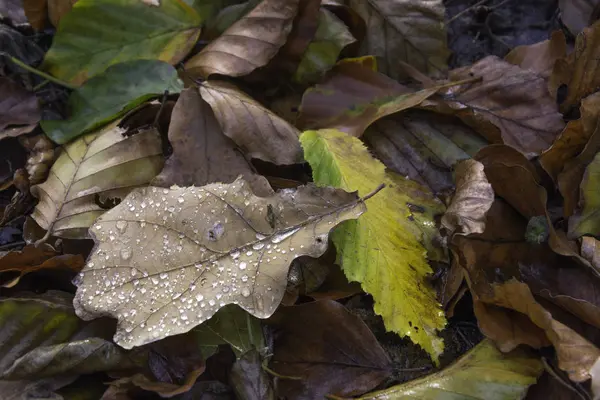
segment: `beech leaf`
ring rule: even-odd
[[[367,194],[381,183],[388,185],[369,202],[370,211],[358,220],[344,224],[335,230],[332,236],[338,253],[338,259],[349,281],[359,281],[363,289],[374,297],[374,311],[383,317],[386,329],[407,337],[427,351],[436,363],[443,349],[443,341],[435,333],[445,326],[444,314],[433,290],[428,284],[426,277],[432,270],[427,261],[425,248],[422,243],[430,240],[436,227],[432,216],[443,212],[443,207],[428,190],[417,183],[386,172],[383,164],[372,157],[359,139],[336,130],[305,131],[301,137],[306,157],[312,168],[314,181],[320,185],[330,185],[347,190],[358,190],[361,195]],[[411,212],[414,207],[420,212]]]
[[[32,194],[40,200],[31,216],[44,229],[53,235],[72,238],[87,238],[87,230],[94,220],[106,210],[96,203],[97,195],[101,201],[110,198],[124,198],[133,187],[146,184],[160,172],[164,162],[160,136],[154,128],[143,130],[132,136],[123,136],[124,130],[115,122],[95,132],[85,135],[63,147],[62,152],[52,167],[46,181],[31,188]]]
[[[319,256],[326,251],[329,231],[340,222],[358,217],[366,208],[363,201],[356,194],[330,188],[317,188],[311,184],[294,190],[285,190],[267,198],[253,196],[244,180],[240,179],[231,184],[214,183],[202,187],[174,188],[168,189],[153,187],[135,190],[123,202],[100,217],[90,230],[98,244],[81,274],[74,305],[79,316],[86,320],[107,314],[119,319],[115,342],[125,348],[130,348],[188,331],[210,318],[221,308],[228,304],[237,304],[257,318],[267,318],[275,311],[285,292],[289,263],[301,255]]]
[[[224,81],[210,81],[202,84],[200,91],[202,97],[212,108],[224,134],[230,138],[251,157],[257,158],[277,164],[292,164],[302,161],[302,150],[298,138],[300,133],[296,128],[256,101],[232,84]]]
[[[246,75],[254,70],[267,64],[285,43],[288,36],[292,29],[292,23],[298,10],[299,0],[262,0],[253,10],[229,27],[222,35],[207,46],[199,53],[186,62],[185,67],[187,72],[194,77],[201,77],[205,78],[214,73],[235,77]]]

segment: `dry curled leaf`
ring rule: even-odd
[[[240,179],[229,185],[217,183],[198,188],[194,187],[165,189],[154,187],[135,190],[120,204],[100,217],[90,230],[98,244],[81,274],[74,303],[79,316],[86,320],[107,314],[119,319],[114,341],[123,347],[130,348],[188,331],[211,317],[223,306],[234,303],[258,318],[268,318],[279,304],[285,291],[289,265],[293,259],[302,255],[319,256],[326,250],[329,231],[342,221],[356,218],[367,209],[356,194],[330,188],[320,188],[310,185],[293,190],[285,190],[267,198],[256,197],[249,191],[247,182]]]
[[[565,85],[567,90],[565,99],[560,104],[561,113],[570,111],[579,104],[582,99],[600,89],[600,20],[593,25],[585,29],[577,36],[574,52],[570,55],[557,61],[554,68],[551,78],[551,85],[557,88],[561,85]]]
[[[488,211],[494,201],[494,192],[484,173],[484,166],[480,162],[471,159],[460,162],[455,169],[456,179],[456,190],[454,196],[441,221],[442,225],[452,233],[459,229],[460,234],[481,233],[485,230],[485,218]]]
[[[54,161],[56,153],[54,144],[49,140],[47,136],[43,134],[32,136],[26,136],[18,138],[20,143],[28,152],[28,157],[25,167],[28,173],[30,185],[35,185],[43,182],[47,178],[49,170],[51,167]]]
[[[548,78],[552,72],[554,64],[557,60],[567,55],[567,45],[565,36],[562,31],[553,31],[550,39],[530,45],[526,45],[518,46],[513,49],[504,57],[505,61],[518,66],[522,68],[531,70],[537,73],[544,78]]]
[[[161,173],[152,181],[152,185],[168,187],[173,185],[184,186],[202,186],[206,184],[215,182],[232,183],[240,174],[248,182],[253,192],[260,196],[267,196],[273,193],[268,181],[262,176],[254,173],[248,160],[235,148],[235,144],[223,134],[211,108],[201,97],[197,89],[191,88],[183,91],[174,107],[169,127],[169,140],[173,148],[173,153],[167,161]]]
[[[211,107],[222,129],[223,133],[233,140],[248,156],[279,164],[292,164],[302,161],[302,151],[298,137],[300,133],[296,128],[256,101],[232,84],[224,81],[210,81],[202,84],[200,91],[201,96]]]
[[[284,44],[292,28],[292,22],[298,11],[299,0],[263,0],[252,11],[229,27],[222,35],[185,63],[186,71],[193,77],[200,77],[205,78],[212,74],[217,74],[235,77],[246,75],[258,68],[267,64]]]
[[[115,122],[97,131],[81,137],[62,147],[62,152],[52,167],[48,178],[44,183],[31,188],[32,194],[40,200],[32,215],[33,219],[44,229],[56,236],[74,238],[87,238],[87,230],[96,218],[104,212],[107,207],[100,206],[109,199],[124,198],[134,187],[146,184],[159,172],[163,165],[162,146],[160,137],[155,128],[143,130],[133,136],[124,136],[125,131]]]
[[[445,9],[442,0],[415,1],[411,0],[351,0],[349,4],[365,21],[367,25],[367,34],[362,48],[363,54],[374,55],[378,57],[381,72],[386,74],[395,79],[402,77],[402,70],[399,65],[399,61],[403,61],[431,76],[442,77],[446,73],[449,51],[447,47],[444,20]]]
[[[451,71],[449,76],[453,80],[460,80],[475,77],[481,77],[482,81],[456,86],[448,90],[442,99],[432,98],[422,105],[440,112],[457,116],[492,143],[503,143],[514,147],[530,158],[538,155],[549,147],[564,126],[562,115],[558,112],[556,104],[548,92],[544,78],[532,71],[526,70],[493,56],[489,56],[472,65]]]

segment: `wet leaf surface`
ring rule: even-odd
[[[329,230],[342,221],[356,218],[365,211],[365,205],[353,194],[338,190],[308,186],[262,198],[252,195],[245,181],[239,179],[231,184],[212,184],[200,187],[165,189],[153,187],[134,191],[119,205],[100,217],[90,231],[99,243],[82,272],[75,302],[78,316],[88,319],[110,314],[120,320],[114,341],[127,349],[190,330],[211,317],[223,306],[234,303],[259,318],[267,318],[273,313],[283,297],[289,263],[300,255],[320,256],[326,249]]]
[[[273,357],[269,365],[279,374],[295,378],[278,380],[277,395],[297,399],[309,399],[322,398],[329,394],[340,396],[348,396],[359,395],[375,387],[385,379],[391,372],[390,360],[366,325],[357,317],[340,304],[330,300],[325,300],[297,306],[287,310],[282,315],[282,319],[275,322],[281,331],[275,340]]]

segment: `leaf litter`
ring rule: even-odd
[[[597,1],[559,2],[529,13],[528,3],[508,1],[319,0],[185,0],[24,0],[0,5],[0,94],[1,187],[0,196],[1,341],[0,380],[3,395],[139,399],[154,395],[177,398],[424,398],[537,399],[548,388],[560,388],[578,398],[597,396],[600,334],[600,257],[597,188],[600,143],[597,54],[600,25]]]

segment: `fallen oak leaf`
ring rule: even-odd
[[[250,12],[232,25],[219,37],[213,41],[200,52],[185,63],[186,73],[195,78],[207,78],[210,74],[217,74],[235,77],[246,75],[258,68],[267,64],[277,53],[284,44],[292,29],[292,22],[297,13],[300,0],[263,0]]]
[[[173,110],[169,126],[169,141],[173,149],[173,153],[166,161],[162,172],[152,180],[151,185],[169,187],[173,185],[184,186],[202,186],[206,184],[215,182],[232,183],[240,174],[248,182],[253,192],[258,195],[263,197],[271,195],[273,191],[265,177],[254,173],[248,160],[237,150],[233,141],[223,134],[211,108],[201,97],[197,89],[189,88],[182,92]]]
[[[81,255],[61,255],[47,244],[42,244],[41,246],[29,245],[18,251],[0,252],[0,277],[5,273],[9,272],[18,273],[18,276],[7,282],[2,283],[2,287],[11,287],[17,284],[21,277],[26,274],[45,269],[68,269],[78,273],[83,268],[85,261]]]
[[[356,218],[366,210],[364,202],[369,196],[359,199],[356,194],[330,188],[317,188],[311,185],[281,192],[267,198],[256,197],[249,191],[247,182],[239,179],[230,185],[217,183],[198,188],[193,187],[165,189],[154,187],[135,190],[120,204],[100,217],[90,230],[98,244],[80,275],[74,304],[78,315],[84,319],[92,319],[102,315],[111,315],[119,319],[114,341],[124,348],[130,348],[188,331],[210,318],[222,307],[233,302],[258,318],[267,318],[275,311],[285,292],[288,267],[293,259],[302,255],[320,256],[326,249],[328,232],[341,221]]]
[[[211,80],[203,83],[200,87],[200,93],[202,97],[211,107],[222,129],[223,133],[233,140],[248,156],[277,164],[294,164],[302,161],[302,150],[298,138],[300,132],[293,126],[260,104],[234,85],[228,82]]]
[[[194,45],[199,35],[202,18],[191,6],[180,0],[163,0],[159,7],[148,5],[139,0],[107,0],[99,3],[94,0],[79,0],[70,12],[65,15],[50,49],[45,56],[42,68],[53,76],[78,86],[90,78],[103,72],[111,65],[139,59],[160,60],[174,65],[182,60]]]
[[[332,185],[347,190],[358,190],[360,194],[366,194],[382,182],[387,185],[380,194],[371,200],[369,212],[355,222],[346,223],[335,230],[332,237],[338,256],[338,261],[349,280],[359,282],[364,290],[374,297],[374,312],[382,316],[386,329],[407,337],[427,351],[436,364],[443,349],[443,342],[436,332],[444,327],[446,321],[433,289],[429,285],[426,276],[432,272],[426,258],[426,243],[437,229],[433,217],[443,212],[443,206],[432,194],[419,184],[385,171],[384,165],[372,156],[359,139],[337,130],[304,131],[300,139],[304,148],[305,156],[312,168],[314,181],[320,185]],[[403,249],[400,254],[395,251],[399,248]]]
[[[455,115],[492,143],[503,143],[514,147],[530,158],[538,155],[549,147],[564,126],[562,115],[558,112],[556,104],[548,92],[545,80],[533,71],[526,70],[493,56],[489,56],[470,66],[459,68],[449,72],[450,80],[460,80],[475,76],[483,78],[481,82],[474,82],[450,88],[443,95],[429,99],[421,105],[422,108],[434,110],[441,113]]]
[[[491,185],[488,181],[485,174],[483,164],[475,160],[470,159],[461,162],[455,167],[456,183],[456,188],[454,196],[451,202],[441,220],[442,225],[452,234],[458,229],[460,234],[482,233],[485,229],[485,217],[493,202],[495,195]]]
[[[122,136],[126,131],[118,126],[120,122],[115,122],[95,132],[90,133],[64,146],[60,155],[52,167],[48,178],[44,183],[31,187],[31,193],[40,200],[31,216],[50,235],[72,238],[86,238],[88,227],[106,210],[97,203],[96,196],[101,200],[108,198],[123,198],[135,187],[146,184],[159,173],[163,166],[162,144],[159,133],[153,128],[143,130],[136,134],[126,137]]]
[[[183,83],[178,77],[175,69],[167,63],[155,60],[134,60],[109,67],[102,73],[91,79],[79,88],[75,89],[69,98],[70,116],[65,120],[45,120],[41,122],[42,129],[55,143],[64,144],[84,133],[96,129],[121,116],[148,100],[165,92],[176,93],[183,89]]]

